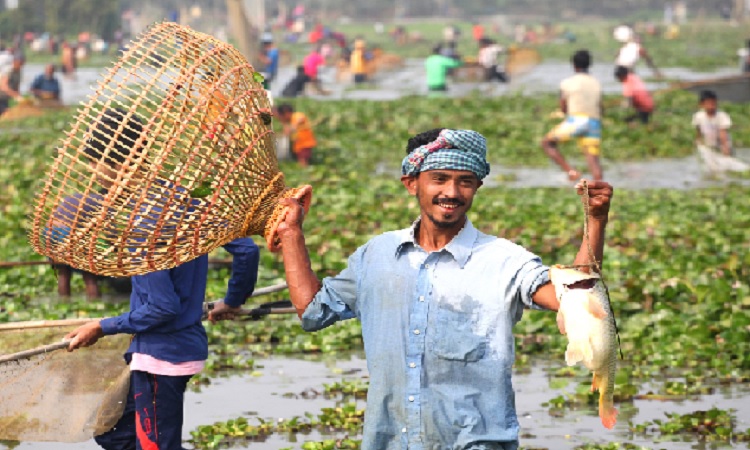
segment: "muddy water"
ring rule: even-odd
[[[745,175],[728,173],[716,174],[709,172],[697,154],[683,158],[666,158],[635,162],[624,162],[608,161],[605,156],[602,160],[604,179],[619,189],[678,189],[682,190],[723,186],[733,184],[750,186],[750,179]],[[492,165],[492,172],[484,181],[484,185],[490,187],[526,188],[537,187],[569,187],[574,184],[568,180],[567,174],[563,172],[552,162],[546,166],[538,167]],[[381,162],[376,168],[375,174],[396,177],[400,176],[400,169],[390,163]],[[582,171],[584,177],[591,177],[586,171],[586,163],[582,158],[572,157],[569,160],[572,165]],[[750,149],[738,149],[735,154],[738,159],[750,163]]]
[[[314,394],[323,391],[323,386],[344,379],[348,380],[366,377],[366,363],[361,355],[356,354],[336,360],[317,356],[311,360],[285,358],[257,359],[255,373],[212,379],[211,385],[202,387],[200,392],[187,392],[185,403],[185,421],[183,431],[183,439],[190,439],[190,431],[201,425],[206,425],[245,416],[254,424],[253,417],[276,420],[319,413],[321,408],[334,406],[335,402]],[[27,450],[94,450],[100,448],[93,441],[71,444],[22,442],[17,448]],[[262,450],[275,450],[293,445],[288,437],[273,436],[264,442],[253,443],[250,448]],[[316,432],[306,436],[299,436],[300,442],[321,438]],[[361,406],[364,409],[364,401],[360,400]]]
[[[411,59],[405,61],[404,66],[398,70],[376,74],[374,82],[356,89],[351,82],[336,82],[335,68],[327,67],[321,68],[321,77],[325,89],[330,91],[330,96],[312,95],[315,99],[328,99],[391,100],[410,95],[427,95],[423,60]],[[443,95],[454,97],[463,96],[478,92],[484,95],[496,96],[514,92],[534,93],[543,92],[556,92],[562,79],[573,72],[568,63],[551,61],[540,64],[528,72],[512,80],[510,84],[463,82],[451,82],[449,91]],[[57,75],[62,85],[63,103],[70,104],[79,102],[93,91],[92,87],[104,71],[104,68],[78,68],[75,79],[70,79]],[[736,73],[736,68],[727,68],[712,72],[697,72],[681,68],[664,68],[662,71],[666,79],[689,81],[727,75]],[[600,80],[603,90],[608,93],[619,93],[622,87],[613,77],[613,68],[611,64],[595,63],[591,70],[592,74]],[[294,67],[283,67],[272,86],[273,97],[279,97],[284,87],[295,73]],[[29,86],[36,75],[43,72],[44,64],[29,64],[24,67],[21,88],[22,92],[27,92]],[[649,89],[659,89],[667,86],[668,82],[646,82]],[[652,75],[647,68],[640,68],[639,73],[646,79]]]
[[[629,422],[636,423],[665,418],[664,412],[686,413],[712,407],[736,409],[737,429],[744,430],[750,426],[750,385],[735,385],[713,394],[693,397],[689,400],[668,402],[641,400],[618,405],[620,412],[619,421],[612,431],[603,428],[593,407],[567,412],[561,417],[554,417],[543,404],[553,398],[566,392],[573,392],[579,383],[587,381],[589,377],[572,379],[566,388],[552,389],[550,370],[561,368],[562,364],[539,361],[528,370],[514,373],[514,383],[519,420],[522,428],[522,445],[526,447],[565,450],[587,443],[630,442],[652,448],[671,450],[720,448],[717,446],[701,446],[691,442],[655,442],[646,438],[633,436],[629,431]],[[215,379],[212,384],[198,392],[187,392],[184,439],[189,438],[189,431],[200,425],[246,416],[253,423],[254,416],[269,419],[290,418],[308,413],[316,414],[324,407],[334,406],[334,401],[314,395],[322,390],[323,384],[348,379],[367,378],[366,365],[360,354],[349,356],[339,356],[338,360],[317,358],[310,360],[279,358],[259,360],[259,373]],[[261,450],[274,450],[286,447],[300,448],[302,442],[324,438],[317,433],[307,435],[287,436],[272,436],[264,442],[251,442],[246,448]],[[98,448],[93,441],[77,444],[41,443],[23,443],[17,448],[27,450],[94,450]],[[645,393],[652,388],[645,386],[640,390]],[[364,401],[359,400],[360,407],[364,407]]]
[[[330,91],[330,95],[310,95],[314,98],[322,99],[391,100],[411,95],[434,95],[456,97],[477,93],[483,95],[496,96],[520,92],[525,93],[558,92],[561,79],[573,74],[571,66],[565,62],[543,62],[528,72],[513,79],[509,84],[466,82],[449,82],[449,91],[443,94],[428,94],[425,83],[426,77],[423,60],[411,59],[406,61],[401,69],[377,74],[373,82],[356,89],[351,82],[336,82],[334,68],[323,68],[320,75],[325,89]],[[681,68],[663,68],[664,79],[690,81],[729,75],[738,73],[735,68],[727,68],[712,72],[697,72]],[[595,64],[590,72],[601,82],[604,93],[621,93],[621,84],[613,78],[614,65],[608,64]],[[282,89],[294,75],[292,68],[282,68],[272,87],[274,97],[280,96]],[[648,81],[646,84],[649,89],[654,90],[667,87],[669,83],[665,81],[659,82]],[[652,75],[647,68],[641,68],[638,73],[647,80]]]
[[[686,158],[668,158],[637,162],[614,162],[603,159],[604,178],[614,186],[621,189],[690,189],[723,186],[732,183],[743,185],[750,185],[750,178],[737,176],[732,174],[713,174],[708,171],[697,154]],[[517,188],[540,187],[562,187],[571,185],[566,174],[555,165],[551,164],[545,167],[504,167],[497,165],[493,166],[493,173],[484,184]],[[750,149],[741,149],[736,152],[737,158],[750,163]],[[586,169],[586,162],[573,159],[572,164],[580,170]],[[591,175],[584,172],[584,176]]]

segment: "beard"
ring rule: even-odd
[[[442,229],[451,229],[459,225],[464,219],[465,215],[461,215],[454,219],[442,220],[429,212],[425,212],[427,217],[437,228]]]

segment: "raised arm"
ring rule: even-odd
[[[590,259],[589,246],[601,268],[605,238],[605,230],[608,219],[609,208],[613,192],[612,186],[603,181],[587,181],[588,185],[590,214],[587,222],[589,241],[583,240],[573,264],[578,265],[583,265],[591,263]],[[553,284],[548,283],[537,290],[533,297],[533,301],[538,305],[554,311],[559,310],[559,305]],[[576,186],[579,195],[583,195],[583,184],[579,182]],[[581,268],[581,270],[588,272],[588,268]]]
[[[304,211],[302,207],[295,199],[284,199],[282,204],[289,208],[284,221],[278,228],[278,234],[281,241],[281,250],[284,261],[285,272],[291,300],[300,317],[322,286],[320,281],[312,269],[311,264],[302,229],[302,224],[304,217]]]

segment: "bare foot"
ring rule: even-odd
[[[579,180],[581,176],[580,172],[579,172],[574,169],[572,169],[568,171],[568,177],[570,181],[577,181]]]

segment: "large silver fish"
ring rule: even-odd
[[[617,355],[615,322],[605,289],[598,273],[588,273],[562,266],[551,266],[550,271],[550,278],[555,288],[560,305],[557,317],[557,323],[561,333],[567,335],[568,343],[565,355],[566,363],[571,366],[579,362],[593,372],[592,391],[599,390],[599,415],[603,425],[607,428],[612,428],[616,422],[617,411],[614,406],[613,398]]]

